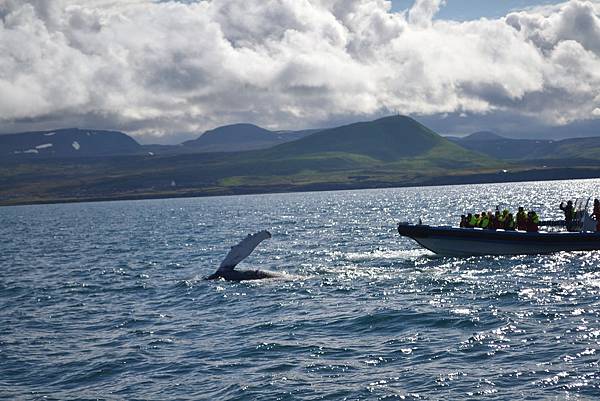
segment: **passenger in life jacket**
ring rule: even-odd
[[[466,224],[465,225],[466,228],[470,228],[474,227],[472,225],[473,216],[472,213],[468,213],[465,220]]]
[[[517,229],[525,231],[527,228],[527,215],[524,210],[523,207],[518,207],[518,212],[516,217],[516,221]]]
[[[487,229],[491,228],[491,221],[490,216],[491,218],[491,212],[485,213],[486,212],[482,212],[480,227],[484,229]]]
[[[483,217],[487,214],[484,213],[479,213],[479,215],[477,225],[478,228],[481,228],[482,226]]]
[[[475,220],[475,225],[474,223],[473,227],[479,227],[480,221],[481,221],[481,217],[480,214],[476,213],[474,216]]]
[[[508,210],[506,209],[505,208],[501,214],[500,212],[497,218],[498,222],[498,228],[504,229],[505,227],[506,219],[508,214]]]
[[[475,225],[479,228],[480,228],[482,223],[483,213],[479,213],[478,215],[477,213],[477,225]]]
[[[467,219],[465,215],[464,214],[460,216],[460,222],[459,226],[460,228],[464,228],[467,227]]]
[[[479,215],[478,214],[472,215],[470,212],[468,215],[468,220],[469,228],[473,228],[477,226],[477,223]]]
[[[592,216],[595,218],[596,222],[596,230],[597,232],[600,231],[600,200],[598,199],[594,199],[594,205],[593,212]]]
[[[516,227],[516,224],[513,216],[512,213],[508,213],[504,223],[504,229],[510,231],[514,231]]]
[[[527,228],[527,232],[538,232],[539,228],[539,218],[535,211],[530,211],[528,214]]]

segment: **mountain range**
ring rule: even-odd
[[[405,125],[394,125],[387,134],[397,142],[402,144],[401,148],[391,148],[383,146],[373,137],[363,134],[372,122],[357,123],[331,129],[290,131],[271,131],[252,124],[236,124],[223,126],[205,132],[196,139],[186,141],[178,145],[142,145],[126,134],[116,131],[70,128],[53,130],[0,135],[0,154],[4,160],[19,161],[53,158],[121,156],[126,155],[168,155],[223,152],[235,152],[273,148],[278,145],[297,141],[309,136],[309,139],[292,146],[301,146],[323,152],[332,147],[352,153],[355,146],[369,153],[377,155],[388,153],[384,158],[393,158],[404,154],[406,146],[413,140],[410,128],[400,116],[395,120],[391,117],[378,120],[377,125],[385,125],[385,121],[404,121]],[[545,160],[570,159],[593,160],[600,158],[600,137],[572,138],[559,140],[537,139],[517,139],[504,137],[489,131],[481,131],[462,137],[444,137],[462,148],[484,154],[499,160]],[[332,133],[345,131],[344,144],[333,143],[328,139]],[[420,126],[435,136],[440,136],[425,127]],[[321,130],[325,135],[313,135]],[[282,147],[278,151],[284,151],[287,147]]]
[[[187,141],[177,145],[142,145],[124,133],[113,131],[80,129],[74,128],[0,135],[0,154],[4,159],[17,160],[27,160],[52,158],[93,157],[151,154],[176,154],[244,151],[268,148],[283,143],[296,140],[313,133],[319,130],[283,131],[272,131],[250,124],[234,124],[220,127],[207,131],[196,139]]]
[[[453,137],[448,139],[466,149],[484,154],[496,159],[518,162],[538,162],[546,165],[550,164],[554,165],[564,163],[568,164],[573,163],[578,164],[597,163],[600,159],[600,137],[573,138],[558,140],[530,139],[515,139],[503,137],[494,133],[493,132],[477,132],[462,138]]]
[[[582,138],[557,141],[522,140],[505,138],[489,132],[480,132],[461,138],[445,138],[407,116],[391,116],[372,121],[355,123],[328,129],[308,131],[274,132],[249,124],[232,125],[209,131],[195,140],[173,146],[141,145],[121,132],[71,129],[0,136],[0,204],[214,195],[310,190],[362,188],[578,177],[583,178],[600,176],[600,138]]]

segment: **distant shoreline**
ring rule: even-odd
[[[397,188],[413,188],[437,186],[445,186],[477,184],[490,184],[515,182],[554,181],[574,179],[593,179],[600,178],[600,168],[557,168],[533,169],[511,172],[506,172],[439,176],[425,176],[416,181],[408,182],[378,182],[374,181],[361,183],[319,183],[296,186],[280,186],[224,187],[220,190],[213,190],[209,191],[194,189],[178,192],[172,192],[113,195],[73,198],[21,199],[0,200],[0,207],[53,204],[99,202],[138,200],[227,196],[252,195],[288,193],[336,191],[351,190]]]

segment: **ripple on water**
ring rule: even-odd
[[[0,394],[7,399],[94,399],[101,398],[246,400],[251,399],[514,399],[569,398],[596,399],[600,393],[598,354],[600,346],[600,252],[562,253],[537,256],[448,258],[436,256],[394,233],[394,222],[427,210],[422,217],[428,223],[449,223],[467,210],[482,210],[497,204],[535,206],[545,217],[558,219],[557,200],[594,192],[598,180],[585,181],[307,193],[214,198],[117,202],[0,208],[0,269]],[[287,274],[284,279],[237,283],[205,281],[237,239],[264,227],[274,234],[244,263],[245,268],[270,270]]]

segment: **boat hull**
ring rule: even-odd
[[[440,255],[457,256],[490,255],[542,254],[566,251],[583,251],[600,250],[600,233],[592,232],[532,232],[496,230],[486,230],[478,228],[461,228],[441,226],[416,225],[401,223],[398,227],[398,231],[401,235],[411,238],[427,249]]]

